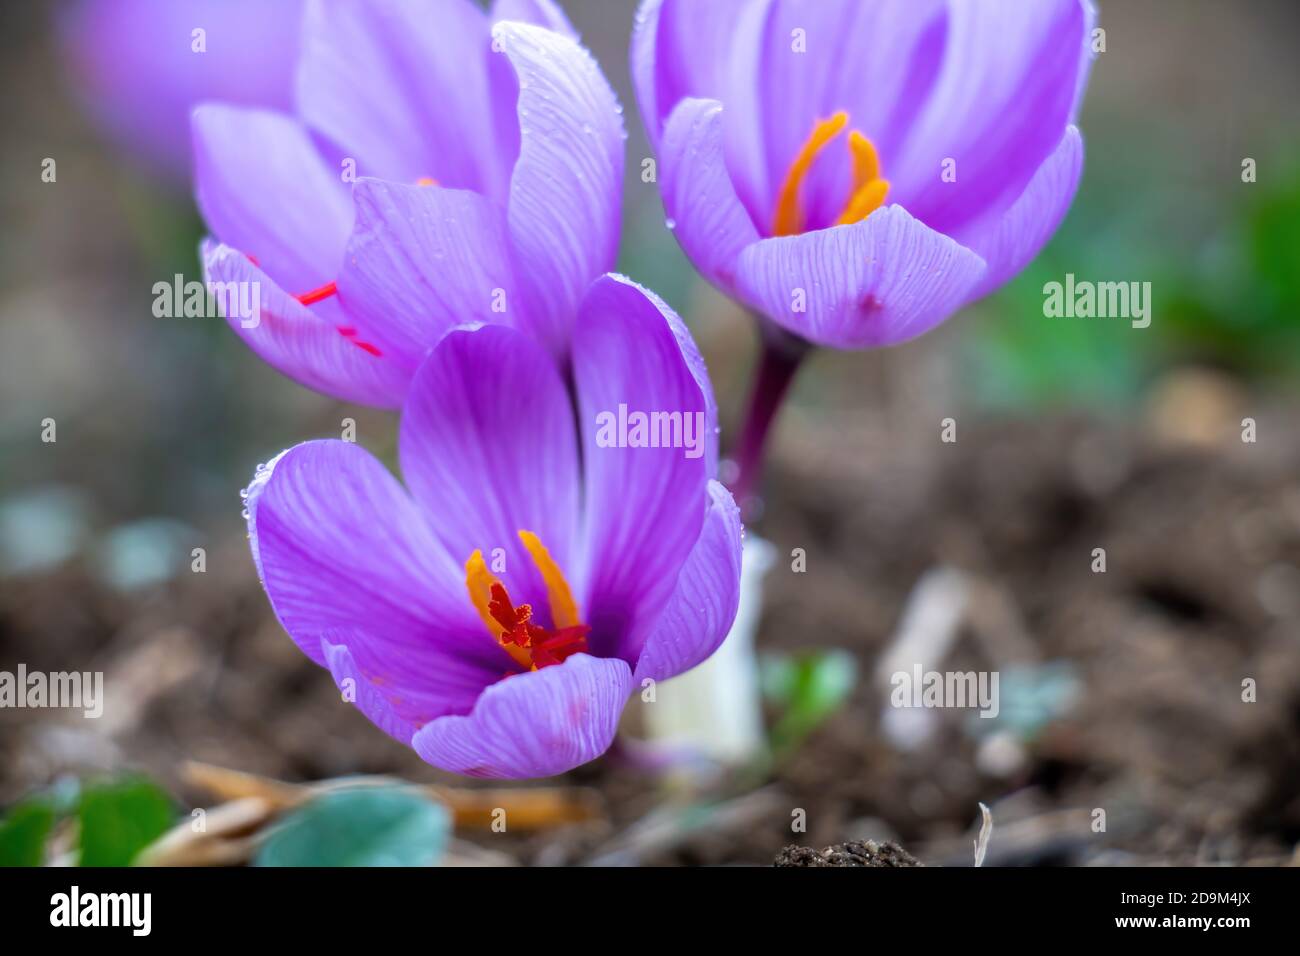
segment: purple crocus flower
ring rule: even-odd
[[[679,241],[698,269],[719,287],[805,341],[838,348],[884,347],[921,335],[963,306],[1004,284],[1032,259],[1064,218],[1080,178],[1084,145],[1074,123],[1091,61],[1086,44],[1095,18],[1088,0],[715,0],[644,0],[632,45],[634,80],[644,120],[659,157],[662,196]]]
[[[197,200],[215,238],[203,247],[208,283],[256,283],[261,297],[258,321],[228,314],[228,322],[266,362],[311,388],[363,404],[397,408],[420,361],[449,328],[476,320],[527,329],[564,365],[577,304],[592,281],[613,266],[617,248],[624,131],[616,95],[551,0],[498,0],[490,16],[469,0],[314,0],[305,10],[294,114],[212,104],[197,108],[193,121]],[[518,16],[538,22],[497,21]]]
[[[59,27],[78,89],[93,114],[122,148],[142,163],[178,182],[186,180],[190,166],[190,112],[199,101],[210,99],[283,110],[290,107],[302,6],[301,0],[78,0],[60,12]]]
[[[246,495],[251,547],[267,594],[285,630],[374,723],[437,767],[467,775],[523,778],[554,775],[594,758],[608,748],[631,690],[684,671],[708,657],[726,635],[737,609],[741,535],[738,511],[729,493],[709,477],[716,466],[716,411],[706,370],[685,326],[663,303],[622,277],[604,276],[593,284],[579,307],[572,353],[572,390],[542,345],[520,330],[496,324],[449,331],[414,373],[400,423],[399,454],[406,490],[370,454],[345,441],[316,441],[293,447],[259,471]],[[698,421],[703,440],[695,456],[667,443],[609,442],[595,424],[623,407],[642,412],[665,411]]]

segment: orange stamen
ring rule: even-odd
[[[867,217],[884,203],[890,186],[889,182],[880,177],[880,165],[878,155],[873,143],[859,131],[854,130],[850,133],[849,142],[854,162],[854,185],[849,199],[837,220],[836,225],[852,224]]]
[[[795,235],[804,231],[805,225],[799,206],[799,190],[819,155],[847,126],[850,117],[841,110],[828,119],[817,121],[789,168],[778,195],[773,230],[775,236]],[[873,143],[857,129],[849,134],[849,146],[853,159],[853,186],[847,201],[836,221],[836,225],[850,224],[864,219],[884,203],[890,184],[880,176],[880,161]]]
[[[541,574],[546,585],[553,623],[556,628],[568,628],[580,625],[578,610],[566,580],[547,549],[536,535],[530,531],[520,530],[518,534]]]
[[[835,225],[845,225],[859,222],[883,205],[889,189],[889,182],[878,179],[864,185],[852,196],[841,214],[836,221]]]
[[[864,184],[878,178],[880,174],[880,165],[878,155],[873,143],[858,130],[852,130],[849,136],[849,143],[854,162],[854,184],[855,191]]]
[[[848,122],[848,114],[841,110],[828,119],[818,121],[789,168],[778,196],[776,213],[773,232],[777,236],[795,235],[802,231],[802,219],[798,203],[799,188],[820,152],[843,131]]]

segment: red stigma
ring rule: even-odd
[[[504,586],[494,582],[491,586],[491,599],[488,606],[490,615],[503,629],[498,639],[503,647],[510,645],[524,649],[536,669],[561,663],[569,657],[587,650],[586,634],[591,629],[584,624],[552,631],[532,623],[532,608],[528,603],[514,607]]]
[[[321,286],[303,293],[292,296],[303,305],[308,306],[337,294],[337,286],[334,281],[330,281]]]
[[[309,306],[334,296],[338,294],[336,281],[329,281],[323,285],[305,292],[290,296],[304,306]],[[358,330],[349,326],[340,326],[336,329],[355,346],[375,357],[382,357],[381,349],[370,343],[356,338]],[[256,257],[244,252],[245,257],[255,266],[260,268],[260,262]]]

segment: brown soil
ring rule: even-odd
[[[849,843],[828,847],[819,851],[799,846],[788,846],[778,854],[774,866],[781,867],[913,867],[923,865],[896,843],[877,844],[873,841],[855,841]]]

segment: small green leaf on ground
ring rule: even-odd
[[[781,752],[795,747],[810,733],[844,704],[856,683],[856,662],[850,654],[841,650],[827,650],[766,657],[761,662],[762,687],[765,697],[780,710],[780,715],[771,733],[773,751]]]
[[[445,848],[450,830],[450,815],[444,807],[412,789],[399,787],[371,788],[367,787],[324,793],[289,816],[270,836],[255,859],[258,866],[319,867],[419,866],[437,864]]]
[[[10,867],[27,866],[40,866],[43,862],[45,842],[54,823],[55,815],[50,801],[43,797],[34,797],[15,805],[0,821],[0,866]]]
[[[154,783],[142,778],[128,778],[122,780],[88,785],[82,795],[78,809],[80,836],[80,866],[128,866],[140,851],[171,827],[174,819],[174,808],[168,795]]]

